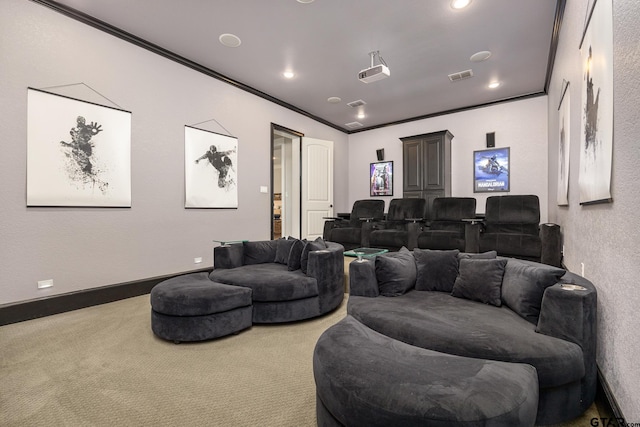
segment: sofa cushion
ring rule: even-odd
[[[502,286],[502,301],[513,310],[526,320],[534,324],[537,324],[540,312],[543,295],[546,288],[557,283],[567,270],[551,266],[514,259],[509,259],[506,266]]]
[[[497,306],[501,306],[501,289],[504,272],[507,260],[503,259],[488,260],[484,259],[461,259],[459,267],[459,274],[455,281],[451,295],[455,297],[464,298]]]
[[[459,256],[460,259],[494,259],[498,256],[496,251],[486,251],[488,252],[476,253],[460,253]]]
[[[317,282],[315,278],[309,277],[300,270],[289,271],[286,265],[275,263],[247,265],[238,268],[228,269],[215,269],[208,275],[211,280],[221,283],[251,288],[253,301],[265,302],[278,301],[289,301],[318,296]]]
[[[375,269],[380,295],[389,296],[397,296],[403,294],[415,286],[416,280],[416,262],[412,253],[407,248],[402,247],[399,252],[389,253],[376,257],[375,262]]]
[[[275,258],[274,262],[282,264],[288,264],[288,258],[292,245],[293,247],[294,240],[292,239],[281,238],[276,240],[277,244],[276,247],[276,251]]]
[[[289,253],[287,262],[288,270],[291,271],[297,270],[301,268],[301,257],[304,246],[304,244],[300,239],[295,239],[292,245]]]
[[[419,249],[415,248],[413,252],[416,264],[417,270],[415,289],[421,291],[436,291],[451,292],[458,275],[458,258],[459,250],[439,250]]]
[[[274,262],[277,248],[277,240],[270,240],[266,241],[255,241],[243,242],[243,249],[244,255],[243,264],[248,265]]]
[[[428,292],[411,291],[395,298],[350,296],[348,302],[348,313],[369,327],[383,334],[412,345],[449,354],[485,359],[530,364],[537,369],[541,387],[556,387],[580,380],[585,374],[584,358],[581,347],[574,343],[535,332],[535,327],[505,305],[498,307],[469,300],[456,298],[442,292]]]
[[[307,241],[304,245],[301,255],[301,269],[303,273],[307,274],[307,266],[308,262],[309,252],[318,250],[322,250],[327,248],[326,244],[322,238],[318,237],[313,241]]]

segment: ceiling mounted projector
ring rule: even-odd
[[[388,67],[384,62],[383,58],[380,56],[378,51],[368,53],[371,57],[371,67],[361,70],[358,74],[358,78],[361,82],[365,83],[369,83],[377,81],[386,78],[390,76],[390,71]],[[377,56],[381,63],[382,64],[374,65],[374,57]]]

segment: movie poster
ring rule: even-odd
[[[385,162],[370,163],[370,196],[374,197],[377,196],[393,196],[393,161],[383,161]]]
[[[508,148],[499,148],[474,151],[474,192],[510,192],[509,169],[509,161],[510,149]]]

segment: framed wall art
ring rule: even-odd
[[[28,88],[27,145],[27,206],[117,207],[131,207],[131,112],[63,96],[35,89]]]
[[[489,192],[510,192],[510,187],[509,170],[510,148],[495,148],[491,149],[474,151],[474,157],[473,161],[474,167],[474,193]]]
[[[393,196],[393,161],[383,161],[370,164],[370,197],[383,196]]]
[[[208,131],[188,126],[185,126],[185,208],[238,208],[237,182],[237,153],[238,143],[237,138]]]
[[[557,203],[560,207],[568,205],[569,167],[570,163],[570,145],[571,141],[570,134],[570,101],[569,82],[566,82],[562,89],[561,97],[558,112],[559,127],[558,134],[558,174]]]
[[[582,65],[581,135],[579,176],[580,204],[611,202],[611,187],[613,140],[613,35],[612,0],[594,0],[592,10],[588,16],[586,28],[580,49]]]

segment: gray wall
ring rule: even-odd
[[[539,196],[541,207],[541,220],[546,223],[548,178],[547,173],[547,104],[546,95],[534,98],[460,112],[349,135],[349,199],[351,204],[355,200],[369,198],[368,176],[369,164],[376,161],[376,149],[385,148],[385,160],[394,160],[394,198],[402,197],[403,182],[402,177],[402,143],[400,138],[448,129],[454,136],[452,143],[452,195],[458,197],[475,197],[477,201],[477,212],[484,213],[486,199],[490,193],[473,193],[473,151],[486,149],[486,133],[495,131],[496,147],[510,147],[510,192],[496,194],[534,194]],[[387,209],[391,197],[384,197]]]
[[[558,51],[549,94],[549,218],[562,226],[565,238],[565,262],[569,269],[579,273],[583,262],[585,267],[585,276],[597,285],[599,302],[598,345],[598,363],[628,422],[637,422],[640,418],[640,370],[638,366],[638,345],[640,290],[638,279],[640,275],[640,228],[637,221],[640,208],[640,149],[638,142],[640,115],[640,81],[637,76],[640,65],[640,12],[637,0],[613,0],[614,72],[614,125],[612,191],[613,203],[588,206],[579,206],[578,174],[581,121],[582,71],[578,49],[583,29],[587,1],[569,0],[566,6]],[[571,145],[568,207],[556,206],[558,158],[558,109],[562,80],[570,81],[570,125]]]
[[[269,239],[270,221],[269,195],[258,192],[260,186],[269,185],[270,169],[270,122],[302,132],[307,136],[335,141],[335,205],[338,210],[347,210],[347,190],[339,184],[347,180],[348,135],[156,55],[31,2],[22,0],[2,0],[0,19],[0,130],[2,149],[0,208],[0,304],[15,302],[101,286],[175,273],[212,265],[212,239]],[[26,208],[26,135],[27,87],[41,88],[83,82],[132,113],[132,207],[128,209],[74,208]],[[213,118],[238,138],[239,209],[235,210],[184,209],[184,126]],[[82,85],[52,90],[58,93],[108,105],[107,101]],[[54,279],[54,288],[37,290],[37,280]],[[201,125],[210,130],[226,133],[214,122]],[[203,257],[203,263],[195,266],[194,257]]]

